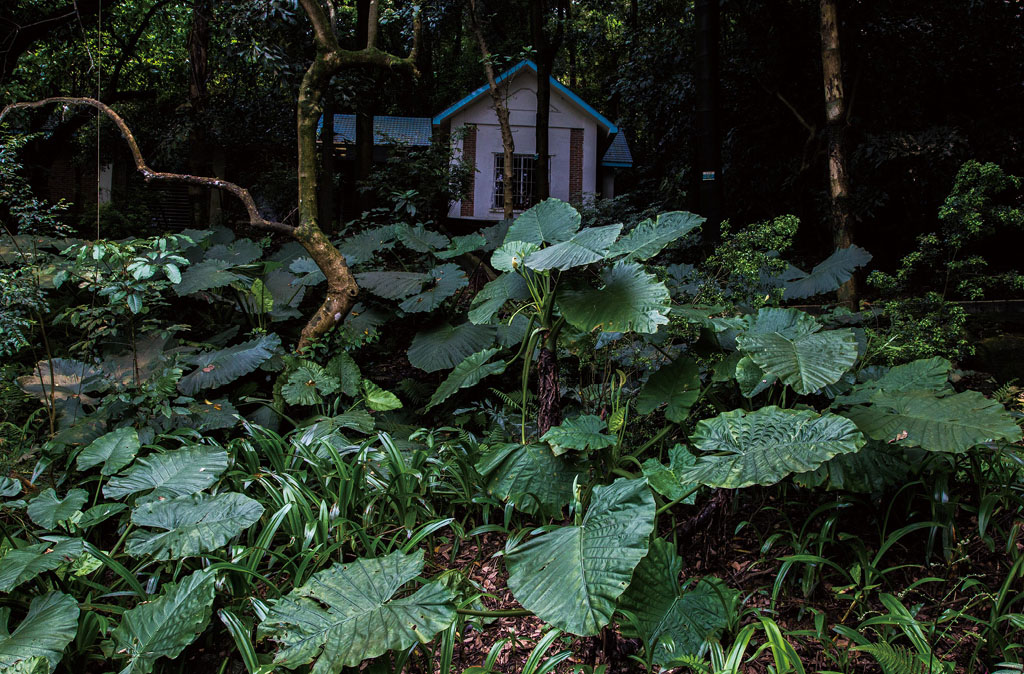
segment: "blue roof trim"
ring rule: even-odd
[[[552,85],[556,90],[594,118],[600,125],[605,127],[612,134],[618,133],[618,127],[569,89],[552,76],[549,78]],[[485,84],[432,118],[432,123],[439,126],[443,121],[487,92],[490,85]],[[496,80],[498,84],[513,76],[524,67],[529,67],[536,75],[537,71],[537,65],[530,60],[523,60],[515,66],[501,74]]]
[[[600,164],[602,167],[623,168],[630,168],[634,165],[632,163],[612,162],[603,162]]]

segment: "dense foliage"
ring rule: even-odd
[[[510,220],[464,230],[443,217],[468,178],[445,144],[394,153],[374,169],[322,181],[344,204],[316,215],[359,286],[358,301],[336,328],[306,344],[302,326],[330,290],[327,271],[299,241],[237,223],[239,207],[191,194],[193,228],[165,227],[152,189],[126,178],[112,207],[95,209],[95,194],[52,204],[40,196],[56,156],[81,169],[122,142],[106,123],[69,108],[11,118],[0,143],[0,670],[13,672],[456,672],[649,671],[1024,672],[1024,500],[1021,393],[1010,373],[968,370],[981,328],[969,322],[965,302],[1019,298],[1024,280],[1005,250],[1023,226],[1018,120],[979,102],[988,83],[1016,102],[1020,86],[943,50],[976,34],[1006,63],[1020,55],[1019,5],[992,2],[918,10],[917,3],[845,3],[844,39],[867,51],[943,72],[966,96],[953,107],[905,104],[917,94],[902,75],[866,92],[851,119],[858,246],[825,247],[824,128],[807,110],[820,108],[814,3],[721,3],[727,219],[715,223],[694,212],[693,119],[694,3],[584,0],[550,15],[565,40],[555,70],[628,130],[637,160],[627,196],[579,205],[544,199]],[[294,97],[314,50],[300,2],[79,2],[66,16],[56,1],[17,2],[1,78],[4,102],[58,94],[100,95],[131,120],[147,158],[164,168],[216,174],[250,186],[266,218],[294,221]],[[415,78],[366,68],[343,71],[324,94],[340,111],[430,114],[480,83],[479,56],[457,1],[422,6]],[[498,65],[529,50],[524,3],[478,3]],[[411,5],[381,2],[378,46],[403,54],[414,39]],[[368,30],[368,3],[357,2],[329,17],[338,36]],[[869,270],[866,303],[832,305],[837,288]],[[855,56],[848,67],[871,81],[882,63]],[[805,29],[797,39],[778,39],[783,26]],[[887,239],[896,213],[908,227]]]

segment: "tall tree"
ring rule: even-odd
[[[333,16],[333,5],[327,0],[298,0],[311,25],[316,52],[314,60],[305,71],[297,96],[297,140],[298,226],[293,226],[264,219],[247,189],[218,178],[155,171],[149,167],[135,138],[125,120],[107,105],[95,99],[78,97],[55,97],[32,102],[11,103],[0,111],[0,121],[13,110],[44,107],[56,104],[92,107],[113,121],[129,145],[136,168],[147,181],[184,183],[227,191],[241,200],[246,209],[252,226],[289,235],[302,245],[327,278],[326,295],[320,306],[303,327],[297,347],[301,351],[307,349],[347,317],[358,296],[359,288],[342,254],[319,226],[317,162],[317,127],[322,111],[322,98],[333,77],[344,69],[360,69],[407,70],[415,74],[416,53],[418,45],[419,15],[414,16],[414,38],[412,50],[406,58],[382,51],[377,45],[378,16],[372,8],[366,44],[360,49],[341,48]]]
[[[191,120],[189,131],[189,172],[194,175],[211,174],[211,163],[209,159],[209,146],[210,140],[204,118],[208,101],[210,23],[213,9],[213,0],[193,0],[191,26],[187,38],[187,49],[189,64],[189,92],[188,96]],[[210,198],[206,190],[197,184],[189,187],[193,211],[193,220],[196,227],[202,228],[210,225]]]
[[[833,243],[836,248],[849,248],[853,242],[852,232],[853,224],[849,202],[850,192],[847,164],[846,131],[846,104],[844,96],[837,5],[836,0],[820,0],[820,13],[821,58],[824,84],[831,226]],[[855,302],[856,291],[855,282],[852,277],[838,289],[838,300],[846,305]]]
[[[535,130],[535,140],[536,160],[534,176],[535,180],[533,195],[538,202],[550,197],[549,161],[549,133],[551,86],[550,84],[555,60],[564,38],[569,2],[565,0],[554,0],[553,4],[545,0],[530,0],[530,15],[531,35],[537,68],[537,104]],[[555,23],[552,31],[548,29],[549,18]]]
[[[696,38],[697,154],[696,178],[699,182],[699,212],[708,219],[707,227],[714,227],[721,219],[722,188],[721,183],[721,156],[719,126],[720,111],[719,106],[719,50],[720,16],[719,0],[696,0],[695,7]]]
[[[478,43],[491,97],[499,123],[502,138],[503,150],[503,216],[505,220],[512,220],[514,208],[513,179],[513,165],[515,146],[511,128],[509,111],[505,101],[505,93],[497,81],[493,65],[493,59],[484,36],[477,11],[476,0],[469,0],[469,17],[472,29]]]

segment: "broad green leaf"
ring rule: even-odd
[[[525,279],[517,273],[505,273],[493,281],[488,282],[475,296],[468,314],[469,320],[475,324],[489,324],[509,300],[524,300],[529,298],[529,292]]]
[[[857,359],[857,342],[851,329],[839,329],[790,337],[778,332],[759,334],[742,334],[737,337],[737,346],[745,353],[767,374],[776,377],[802,395],[811,394],[825,386],[837,382]]]
[[[540,249],[537,244],[520,241],[508,241],[493,252],[491,259],[491,264],[496,270],[508,273],[516,272],[522,269],[527,257]]]
[[[31,580],[43,572],[53,570],[81,555],[84,550],[84,541],[78,537],[30,545],[22,548],[8,550],[0,560],[0,592],[9,592],[21,584]]]
[[[358,365],[346,351],[340,351],[329,360],[326,369],[328,373],[339,380],[341,392],[350,397],[355,397],[359,395],[362,377]]]
[[[13,632],[9,632],[10,608],[0,608],[0,669],[4,670],[20,661],[42,656],[48,661],[50,673],[54,670],[61,659],[64,648],[75,638],[78,626],[79,606],[74,598],[60,592],[52,592],[32,598],[27,615]]]
[[[229,244],[218,244],[211,247],[206,253],[206,259],[219,259],[230,263],[234,266],[249,264],[259,259],[263,252],[261,247],[250,239],[242,238],[234,241]]]
[[[486,362],[501,350],[497,348],[491,348],[472,354],[459,363],[433,394],[427,406],[427,410],[441,403],[461,388],[467,388],[476,384],[486,376],[503,373],[507,364],[502,360],[492,363]]]
[[[360,288],[380,297],[393,300],[403,299],[412,295],[418,294],[429,278],[426,274],[419,272],[365,272],[354,275]]]
[[[735,489],[755,484],[773,485],[791,474],[814,470],[837,454],[857,452],[865,443],[865,438],[849,420],[832,414],[819,415],[809,410],[791,410],[770,406],[749,413],[737,409],[699,422],[690,441],[702,452],[694,466],[683,472],[682,479],[712,487]]]
[[[794,480],[797,484],[810,488],[825,486],[829,490],[841,490],[862,493],[878,493],[904,483],[911,470],[911,466],[905,455],[907,450],[902,447],[872,441],[855,453],[838,455],[815,470],[795,476]]]
[[[422,225],[412,226],[404,224],[394,225],[394,232],[397,240],[407,247],[417,252],[423,253],[446,248],[449,244],[449,239],[442,234],[425,229]]]
[[[637,397],[636,406],[638,414],[648,414],[666,403],[665,415],[671,422],[682,423],[686,420],[689,410],[696,401],[700,392],[700,379],[697,364],[690,358],[681,357],[673,362],[663,366],[650,376]]]
[[[0,497],[8,497],[15,496],[21,493],[22,489],[21,483],[17,479],[5,476],[0,476]]]
[[[697,655],[706,640],[718,637],[726,628],[738,602],[738,593],[728,588],[718,579],[711,577],[700,579],[688,589],[680,589],[679,576],[684,562],[672,544],[660,537],[652,542],[649,552],[637,566],[629,587],[620,600],[619,608],[632,614],[640,637],[644,643],[655,643],[652,662],[662,666],[674,658],[684,655]],[[632,636],[632,622],[621,621],[626,635]]]
[[[301,279],[283,269],[274,269],[265,275],[262,280],[272,302],[269,310],[269,314],[272,321],[280,321],[292,318],[300,318],[302,314],[299,308],[306,293],[306,286],[312,275]]]
[[[109,499],[118,499],[147,490],[152,490],[147,499],[169,498],[196,493],[214,484],[228,466],[228,454],[223,449],[201,445],[192,445],[165,452],[157,452],[136,460],[125,472],[111,478],[103,489],[103,495]]]
[[[182,274],[180,282],[172,286],[177,296],[183,296],[198,292],[224,287],[242,279],[242,276],[229,270],[235,265],[228,261],[217,259],[209,259],[189,266]]]
[[[338,378],[328,373],[326,369],[311,361],[301,361],[300,365],[290,373],[281,391],[286,402],[291,405],[314,405],[322,402],[321,395],[329,395],[339,389],[341,384]]]
[[[682,476],[685,470],[693,466],[696,462],[696,457],[687,450],[684,445],[676,444],[668,451],[670,464],[666,467],[656,459],[647,459],[642,465],[642,471],[653,490],[671,501],[682,498],[692,491],[681,503],[688,504],[694,504],[696,497],[696,483],[684,481]]]
[[[409,596],[397,599],[394,595],[423,571],[423,551],[419,550],[408,556],[397,550],[382,558],[359,559],[346,563],[337,563],[315,574],[307,582],[276,602],[259,628],[259,636],[268,636],[280,645],[273,663],[292,669],[313,661],[312,674],[337,674],[344,667],[355,667],[364,660],[377,657],[390,650],[404,650],[417,643],[426,643],[456,618],[451,592],[438,582],[428,583]]]
[[[774,333],[778,333],[789,339],[793,339],[819,331],[822,326],[814,317],[803,311],[787,308],[761,308],[756,315],[748,315],[742,321],[741,333],[745,336]]]
[[[55,490],[51,488],[47,488],[27,504],[27,513],[33,522],[46,529],[51,530],[55,528],[58,523],[67,521],[80,511],[88,499],[88,492],[82,489],[71,489],[63,499],[58,499]]]
[[[223,547],[233,538],[257,522],[265,509],[260,503],[239,493],[227,492],[213,496],[202,494],[192,494],[168,500],[154,500],[140,505],[132,512],[131,521],[135,526],[162,530],[157,532],[137,529],[128,538],[125,549],[128,554],[138,557],[148,556],[161,561],[199,555]]]
[[[525,260],[526,267],[533,270],[541,271],[553,269],[565,270],[603,260],[622,229],[621,224],[583,229],[564,242],[558,243],[532,253]]]
[[[378,411],[386,411],[401,408],[402,404],[395,394],[380,387],[371,381],[363,379],[363,390],[365,403],[371,410]]]
[[[950,390],[948,378],[952,365],[947,359],[937,357],[921,359],[894,367],[875,379],[858,384],[848,394],[836,397],[835,404],[847,404],[868,403],[877,392],[882,391],[889,393],[907,392],[916,390],[941,392]]]
[[[556,512],[571,500],[574,479],[578,476],[583,480],[587,477],[587,471],[564,457],[555,456],[547,444],[501,444],[494,447],[482,457],[476,465],[477,470],[488,479],[487,492],[503,501],[513,501],[519,510],[530,514]]]
[[[254,371],[264,362],[273,356],[281,345],[280,338],[275,334],[270,334],[230,347],[216,351],[203,353],[193,358],[197,367],[178,382],[178,388],[183,394],[192,396],[202,390],[222,386]]]
[[[274,308],[274,298],[272,293],[261,279],[257,278],[253,280],[249,293],[251,300],[251,304],[257,313],[263,314],[271,312]]]
[[[644,220],[612,246],[608,253],[609,258],[624,256],[625,260],[641,261],[649,259],[659,253],[663,248],[701,225],[707,219],[692,213],[681,211],[658,214],[656,221]]]
[[[618,598],[628,586],[634,569],[648,551],[648,540],[654,526],[655,503],[645,479],[629,480],[620,478],[610,485],[594,487],[589,507],[580,526],[564,526],[532,538],[505,555],[509,571],[508,586],[521,605],[555,627],[582,636],[595,635],[610,621]]]
[[[606,434],[607,426],[604,420],[595,415],[583,415],[562,422],[560,425],[552,427],[541,437],[541,441],[548,442],[551,446],[553,454],[558,456],[572,450],[600,449],[611,446],[615,442],[614,438]]]
[[[581,219],[580,214],[569,204],[552,197],[535,205],[517,217],[509,228],[504,241],[522,241],[540,246],[545,243],[553,244],[568,240],[579,230]]]
[[[742,356],[736,364],[734,376],[742,395],[748,398],[752,398],[770,387],[779,379],[774,375],[769,375],[752,359],[748,356]]]
[[[347,235],[339,244],[339,249],[344,256],[347,264],[351,267],[371,260],[376,253],[393,248],[395,239],[395,228],[393,224],[364,231],[357,234]]]
[[[448,323],[444,322],[417,333],[413,339],[407,354],[410,364],[427,372],[433,372],[454,367],[470,355],[480,351],[494,343],[495,331],[494,327],[464,323],[454,327]]]
[[[159,597],[140,604],[124,613],[119,624],[110,635],[115,656],[129,660],[119,674],[150,674],[159,658],[175,658],[204,631],[210,620],[215,592],[215,573],[209,570],[199,570],[186,577],[179,583],[165,583]]]
[[[557,300],[558,307],[566,321],[581,331],[588,332],[599,328],[607,332],[630,332],[655,333],[659,326],[668,323],[669,295],[665,285],[636,263],[620,261],[602,273],[603,288],[599,289],[587,288],[565,290],[559,293]]]
[[[854,270],[865,265],[872,259],[872,255],[862,248],[854,245],[838,249],[828,258],[814,267],[809,274],[792,267],[782,280],[784,290],[783,299],[788,300],[805,298],[835,291],[852,276]]]
[[[883,391],[875,394],[869,406],[856,406],[843,414],[855,422],[860,429],[871,438],[887,442],[896,442],[905,446],[917,446],[929,451],[961,453],[978,444],[994,441],[1018,442],[1021,438],[1021,429],[1001,404],[975,391],[969,391],[942,397],[931,391],[918,391],[887,393]]]
[[[450,297],[461,288],[468,285],[468,278],[464,270],[454,264],[447,264],[435,268],[429,272],[425,288],[422,292],[407,299],[399,305],[402,310],[411,313],[432,311],[441,305],[444,300]]]
[[[91,443],[77,457],[76,465],[78,470],[83,471],[102,463],[101,475],[112,475],[130,463],[134,458],[141,446],[136,429],[129,427],[124,427],[107,433]]]
[[[450,246],[446,249],[434,253],[439,259],[451,259],[467,253],[481,249],[487,244],[484,236],[478,233],[474,233],[466,235],[453,237]]]
[[[80,530],[85,530],[102,522],[122,511],[129,507],[123,503],[101,503],[84,511],[82,515],[77,521],[77,525]]]

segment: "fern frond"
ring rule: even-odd
[[[922,661],[918,654],[911,649],[879,642],[856,647],[852,650],[860,650],[868,653],[876,659],[885,674],[929,674],[933,672],[947,671],[942,667],[930,667]],[[932,657],[936,664],[940,664],[936,658]]]

